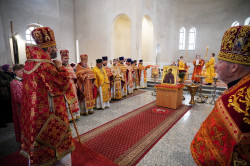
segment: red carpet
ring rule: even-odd
[[[107,123],[88,132],[80,136],[83,144],[89,148],[102,155],[113,162],[118,165],[135,165],[172,126],[191,108],[191,107],[183,105],[176,110],[155,106],[155,101],[131,112],[120,117]]]
[[[24,158],[26,157],[21,156],[19,151],[18,151],[16,152],[15,152],[0,159],[0,165],[3,166],[28,166],[28,159]]]
[[[79,142],[75,140],[76,150],[72,154],[72,166],[95,166],[134,165],[139,162],[142,158],[165,133],[188,111],[191,107],[183,105],[176,110],[156,106],[155,101],[111,121],[88,132],[80,136],[83,144],[83,152],[80,146]],[[25,158],[19,155],[19,151],[0,159],[0,166],[27,166],[29,161]]]
[[[114,166],[117,165],[100,154],[95,152],[87,147],[83,145],[83,151],[78,141],[75,141],[75,144],[76,148],[71,157],[72,157],[72,166]],[[5,157],[0,159],[0,165],[3,166],[28,166],[28,159],[24,158],[26,157],[21,156],[19,151],[16,152],[11,154]]]
[[[132,94],[128,94],[128,95],[120,99],[116,100],[111,100],[110,103],[115,103],[121,101],[125,99],[127,99],[134,96],[147,92],[145,90],[141,90],[137,89],[139,90],[134,90]]]

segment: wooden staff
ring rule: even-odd
[[[75,130],[76,130],[77,136],[79,140],[79,142],[81,146],[82,151],[84,152],[81,142],[80,137],[78,132],[77,127],[75,123],[75,119],[74,119],[72,111],[70,107],[70,105],[68,105],[68,107],[70,111],[71,116],[73,121]]]

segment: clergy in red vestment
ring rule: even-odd
[[[81,61],[82,62],[78,63],[76,70],[77,81],[78,89],[78,96],[80,108],[80,113],[84,115],[86,115],[94,113],[93,107],[94,108],[95,106],[95,100],[97,93],[97,89],[95,83],[95,79],[96,79],[93,72],[89,66],[87,65],[88,59],[88,55],[86,54],[82,54],[80,57]]]
[[[239,165],[250,165],[250,109],[250,26],[247,25],[243,26],[237,26],[229,28],[225,33],[223,38],[221,47],[218,58],[218,62],[214,67],[220,80],[227,84],[228,87],[217,100],[215,105],[212,111],[207,118],[201,125],[191,144],[191,151],[193,158],[197,165],[205,166],[206,165],[213,166],[218,165],[222,166]],[[236,44],[240,41],[240,49]]]
[[[23,78],[23,93],[21,109],[21,154],[29,159],[31,165],[51,165],[56,164],[60,165],[65,164],[71,165],[71,153],[75,147],[72,138],[66,107],[66,102],[69,105],[75,102],[75,94],[71,87],[69,73],[62,66],[62,62],[58,60],[53,61],[57,56],[57,48],[54,33],[50,27],[41,27],[33,30],[31,33],[37,45],[35,46],[26,46],[26,54],[27,60],[25,64]]]
[[[16,139],[17,142],[21,142],[21,134],[20,121],[21,111],[20,113],[21,106],[22,94],[23,86],[22,82],[23,74],[23,70],[24,66],[22,65],[14,65],[13,68],[13,70],[15,74],[15,78],[10,82],[11,96],[12,108],[12,112],[13,118],[14,128]]]
[[[194,61],[193,62],[194,68],[191,80],[195,83],[200,82],[200,78],[197,76],[201,75],[204,64],[204,60],[202,59],[201,59],[200,55],[196,55],[196,57]]]
[[[70,108],[73,114],[74,119],[76,119],[80,117],[80,113],[77,97],[77,93],[76,86],[77,78],[75,73],[73,69],[69,63],[69,51],[67,50],[61,50],[60,53],[63,67],[69,72],[70,80],[70,82],[71,84],[76,97],[75,101],[74,103],[70,105]],[[67,108],[68,113],[69,121],[72,121],[72,119],[69,108]]]

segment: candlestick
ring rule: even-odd
[[[205,59],[207,59],[208,47],[207,45],[206,55]]]

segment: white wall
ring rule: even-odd
[[[18,33],[21,38],[21,42],[25,40],[25,33],[27,25],[31,23],[40,23],[41,25],[50,27],[54,31],[56,40],[58,45],[59,49],[67,49],[70,51],[70,55],[71,61],[75,61],[75,36],[74,31],[73,0],[44,0],[40,1],[28,0],[1,0],[1,22],[0,35],[3,34],[5,39],[0,39],[0,47],[5,49],[0,51],[0,58],[1,60],[0,65],[11,62],[10,53],[11,55],[11,50],[9,40],[10,35],[11,37],[10,24],[10,20],[14,21],[13,22],[14,33]],[[26,58],[25,51],[25,47],[24,43],[19,46],[19,51],[20,63],[24,63]],[[60,58],[59,52],[58,57]]]
[[[75,29],[76,39],[79,40],[79,50],[80,54],[89,54],[89,60],[88,65],[91,65],[91,62],[94,66],[96,63],[96,59],[100,58],[103,56],[107,56],[111,59],[111,44],[113,24],[116,19],[118,15],[123,14],[127,15],[132,23],[131,34],[131,57],[135,56],[133,52],[135,47],[134,39],[135,37],[135,25],[133,24],[135,21],[135,17],[133,12],[135,5],[132,5],[136,2],[133,0],[121,0],[117,1],[111,0],[74,0],[75,18]]]
[[[10,48],[9,44],[10,30],[9,22],[11,18],[14,23],[14,32],[18,32],[24,40],[25,29],[28,24],[38,22],[43,25],[51,27],[54,30],[59,49],[69,49],[71,61],[76,61],[75,44],[75,40],[79,40],[79,54],[85,53],[89,55],[89,63],[95,64],[95,60],[104,56],[111,58],[112,27],[117,16],[123,14],[127,15],[131,22],[131,59],[138,59],[142,58],[142,18],[147,15],[152,21],[153,27],[152,56],[156,56],[156,45],[160,44],[160,51],[157,56],[157,62],[162,66],[176,60],[181,56],[185,56],[185,51],[179,51],[178,47],[179,37],[179,29],[184,26],[188,32],[191,27],[197,28],[196,51],[188,51],[188,55],[187,62],[191,64],[196,54],[200,54],[205,59],[206,47],[209,46],[208,54],[215,52],[217,56],[219,51],[222,37],[226,29],[236,20],[243,24],[245,19],[250,16],[250,12],[249,8],[250,4],[249,0],[180,0],[118,0],[46,0],[40,1],[36,0],[0,0],[0,6],[1,12],[0,23],[0,65],[10,62]],[[143,61],[146,64],[153,64],[152,59],[156,59],[151,57]],[[186,44],[188,44],[188,36],[186,36]]]
[[[176,10],[176,18],[175,24],[176,29],[172,34],[178,34],[180,28],[185,26],[187,34],[190,28],[195,27],[197,31],[196,42],[196,51],[188,51],[188,56],[187,61],[190,62],[194,59],[196,54],[200,54],[204,60],[205,59],[206,47],[209,46],[208,53],[208,59],[210,54],[214,52],[217,56],[219,52],[222,38],[224,33],[231,25],[236,20],[240,21],[240,25],[243,25],[246,18],[250,16],[250,9],[249,11],[250,1],[248,0],[219,0],[221,1],[213,0],[208,1],[204,0],[193,0],[187,1],[183,0],[174,1],[174,6],[179,10]],[[180,51],[177,48],[173,50],[173,54],[178,57],[176,59],[180,56],[185,56],[185,51]],[[178,36],[175,38],[173,43],[178,47]],[[186,36],[186,44],[188,44],[188,36]]]

